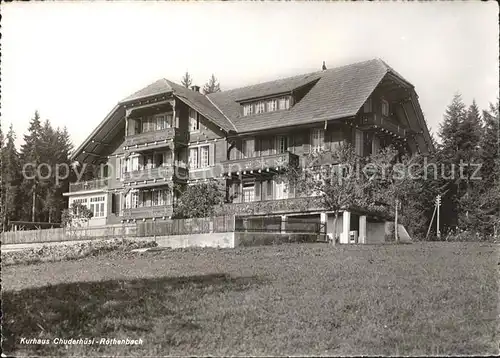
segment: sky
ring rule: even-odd
[[[475,99],[482,110],[496,101],[499,93],[498,6],[495,2],[344,2],[243,2],[84,2],[77,2],[20,2],[2,3],[1,120],[4,133],[12,122],[20,145],[35,111],[39,110],[42,120],[49,119],[54,126],[67,127],[75,146],[79,146],[121,99],[161,78],[166,78],[179,83],[184,72],[189,71],[197,85],[203,86],[212,73],[219,79],[222,89],[229,89],[283,77],[320,70],[323,60],[329,68],[379,57],[414,85],[429,126],[435,132],[446,108],[455,93],[460,92],[467,105]]]

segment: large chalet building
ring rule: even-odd
[[[79,181],[70,185],[69,204],[82,203],[93,211],[92,225],[114,224],[139,220],[168,220],[172,215],[178,194],[173,189],[208,179],[217,179],[226,188],[228,197],[234,198],[228,206],[235,214],[244,216],[277,215],[318,219],[331,225],[333,214],[308,204],[281,181],[274,178],[284,165],[299,161],[301,157],[317,149],[331,149],[342,142],[350,142],[359,156],[366,156],[391,143],[411,153],[431,151],[432,143],[414,86],[380,59],[367,61],[206,95],[200,93],[199,87],[186,88],[167,79],[160,79],[119,102],[93,132],[75,151],[71,158],[81,164],[110,164],[103,178]],[[377,221],[366,213],[344,211],[335,230],[341,234],[341,242],[348,242],[349,231],[358,230],[361,243],[367,231],[366,222]]]

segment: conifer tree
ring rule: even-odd
[[[8,132],[5,143],[1,153],[3,170],[2,171],[3,192],[2,209],[2,226],[5,231],[9,221],[14,220],[18,220],[20,209],[20,189],[22,181],[21,171],[19,157],[15,144],[16,136],[12,125],[11,125]]]
[[[42,162],[41,152],[42,146],[40,137],[41,135],[42,129],[39,112],[35,111],[34,117],[31,119],[27,134],[24,135],[24,143],[21,147],[20,158],[21,156],[22,172],[23,176],[22,193],[24,194],[22,215],[24,220],[36,221],[38,217],[37,212],[37,208],[39,208],[39,203],[37,203],[39,194],[39,178],[37,174],[37,170]]]
[[[182,78],[181,81],[181,83],[184,87],[189,88],[192,84],[192,78],[188,72],[187,70],[186,72]]]
[[[220,84],[214,75],[213,73],[212,75],[207,83],[204,85],[203,89],[204,95],[212,93],[219,92],[221,91]]]

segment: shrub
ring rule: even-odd
[[[98,240],[84,243],[61,245],[46,245],[28,250],[9,252],[2,252],[1,256],[3,265],[30,264],[40,262],[50,262],[72,260],[83,258],[89,256],[97,256],[109,252],[127,252],[134,249],[143,248],[156,247],[157,243],[153,241],[136,241],[128,239],[115,239],[111,240]]]

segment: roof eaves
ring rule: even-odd
[[[193,101],[192,102],[189,98],[178,93],[174,93],[174,95],[187,105],[191,107],[208,119],[217,125],[222,129],[228,132],[228,128],[224,128],[220,123],[218,123],[217,119],[213,118],[212,116],[208,114],[199,106]]]
[[[85,140],[70,156],[71,161],[74,161],[75,159],[91,141],[95,136],[104,126],[111,118],[120,107],[121,105],[119,102],[108,114],[104,119],[91,133]]]

